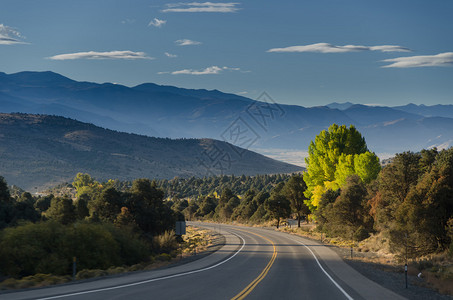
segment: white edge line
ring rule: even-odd
[[[243,237],[235,233],[227,231],[232,234],[238,237],[242,240],[242,245],[240,249],[228,258],[212,266],[192,271],[156,278],[137,282],[133,283],[127,284],[111,287],[99,289],[90,290],[86,291],[67,294],[42,298],[37,299],[40,300],[45,300],[62,298],[81,295],[117,289],[134,286],[162,280],[188,275],[205,271],[215,268],[227,262],[233,258],[242,251],[245,245],[245,241]]]
[[[315,254],[313,252],[307,245],[300,241],[296,241],[301,244],[309,250],[312,255],[315,259],[317,263],[320,268],[325,274],[334,284],[346,297],[347,299],[352,300],[354,299],[337,283],[328,273],[322,266],[319,261]]]

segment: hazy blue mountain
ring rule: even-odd
[[[349,108],[354,105],[354,103],[348,102],[341,103],[335,102],[325,105],[330,108],[335,109],[344,110]]]
[[[448,145],[453,138],[453,132],[445,132],[445,128],[450,128],[450,111],[453,106],[420,106],[410,105],[398,107],[383,107],[356,105],[349,102],[343,103],[332,103],[327,106],[308,107],[276,104],[265,92],[257,101],[237,95],[223,93],[216,90],[193,90],[147,83],[132,87],[108,83],[101,84],[75,81],[58,74],[50,72],[23,72],[14,74],[0,73],[0,113],[20,112],[58,115],[92,123],[98,126],[115,130],[157,137],[184,138],[212,138],[225,141],[244,148],[267,149],[289,149],[306,151],[310,142],[322,130],[334,123],[348,125],[353,124],[364,134],[370,149],[377,152],[400,152],[408,150],[418,151],[423,147]],[[444,117],[433,122],[428,117]]]
[[[411,103],[404,106],[396,106],[392,108],[411,113],[416,114],[422,115],[426,117],[442,117],[453,118],[453,105],[436,105],[428,106],[421,104],[423,105],[416,105],[412,103]]]
[[[199,177],[222,174],[249,175],[300,172],[300,167],[277,161],[253,152],[221,141],[210,139],[174,139],[155,138],[103,129],[94,125],[56,116],[24,114],[0,114],[0,175],[5,177],[8,183],[16,185],[31,191],[36,187],[51,186],[66,181],[71,181],[77,172],[86,172],[100,180],[116,179],[131,180],[144,177],[151,178],[165,178],[197,176]]]
[[[423,116],[416,114],[409,113],[388,107],[374,106],[369,106],[356,104],[342,111],[352,119],[355,120],[355,125],[367,125],[376,124],[395,121],[404,119],[411,120],[415,120],[422,119]]]
[[[190,90],[152,84],[143,84],[132,88],[108,83],[102,84],[75,81],[51,72],[22,72],[20,73],[0,76],[0,102],[4,97],[8,97],[8,107],[0,107],[0,111],[8,113],[15,112],[54,114],[89,122],[99,126],[128,132],[160,137],[185,138],[197,138],[204,137],[232,141],[226,138],[226,132],[239,121],[248,132],[253,132],[254,137],[258,137],[253,145],[260,147],[268,147],[281,146],[280,137],[287,136],[288,132],[304,133],[295,139],[291,137],[285,138],[288,147],[306,147],[311,139],[322,129],[334,122],[350,124],[354,121],[340,111],[322,107],[307,108],[299,106],[277,105],[270,99],[263,98],[264,102],[257,102],[247,98],[231,94],[225,94],[218,91]],[[13,107],[12,103],[16,103],[17,107]]]
[[[453,119],[449,118],[435,117],[429,118],[422,118],[418,120],[410,119],[402,119],[378,125],[372,125],[360,128],[362,133],[366,138],[368,145],[372,145],[371,150],[378,152],[394,153],[411,150],[417,151],[431,147],[446,148],[453,146]]]

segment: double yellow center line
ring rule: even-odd
[[[267,265],[256,279],[255,279],[245,288],[238,294],[230,300],[241,300],[243,299],[250,294],[253,290],[264,278],[265,277],[272,266],[277,256],[277,253],[275,244],[269,239],[259,234],[244,230],[240,230],[251,234],[252,234],[256,235],[268,241],[272,244],[273,248],[273,254],[270,260]]]

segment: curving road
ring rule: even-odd
[[[194,223],[194,225],[205,227],[218,231],[226,237],[226,244],[221,249],[206,257],[186,264],[164,269],[145,272],[139,272],[121,276],[39,289],[4,294],[0,294],[0,299],[173,299],[320,299],[405,299],[369,280],[344,263],[338,255],[326,246],[303,238],[267,229],[203,223]]]

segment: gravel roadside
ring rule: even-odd
[[[363,275],[371,280],[400,295],[409,299],[420,300],[430,299],[439,300],[452,300],[453,297],[447,295],[443,295],[432,289],[425,286],[426,282],[422,279],[415,276],[408,276],[408,289],[405,288],[404,265],[399,268],[393,267],[377,263],[367,262],[360,260],[360,257],[367,257],[368,253],[353,252],[353,257],[351,260],[351,253],[350,248],[342,248],[335,246],[328,246],[342,257],[344,261]]]

